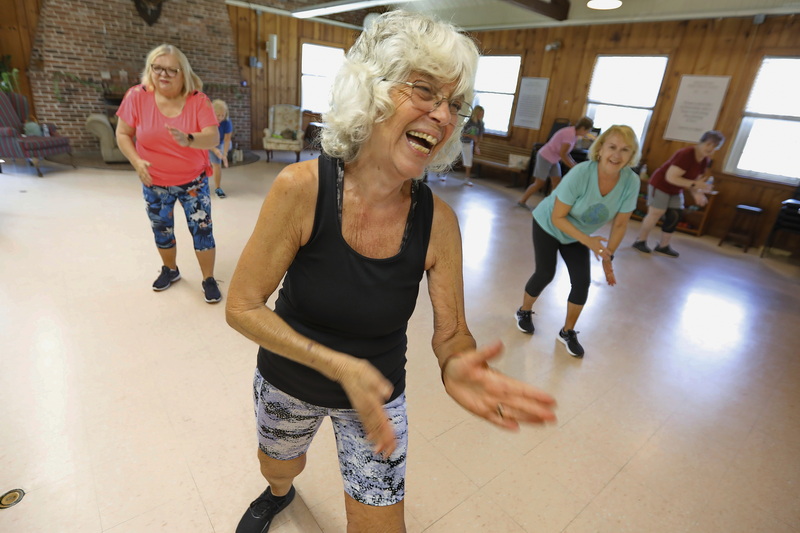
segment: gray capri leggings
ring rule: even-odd
[[[560,253],[568,269],[571,285],[568,302],[578,305],[584,305],[588,298],[588,292],[591,280],[590,263],[590,252],[588,248],[579,242],[563,244],[543,229],[534,218],[532,229],[536,270],[525,286],[526,293],[537,298],[546,286],[552,281],[555,275],[557,260],[557,254]]]

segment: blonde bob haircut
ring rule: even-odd
[[[589,148],[588,159],[592,161],[599,161],[600,155],[599,153],[604,143],[610,135],[617,134],[621,136],[626,144],[632,147],[632,154],[627,166],[633,167],[638,164],[640,157],[640,149],[638,140],[632,128],[626,125],[612,125],[598,136]]]
[[[172,55],[178,60],[180,71],[183,75],[183,88],[181,94],[184,96],[195,91],[202,91],[203,84],[199,77],[194,73],[188,60],[184,54],[175,46],[167,44],[162,44],[149,52],[141,76],[141,83],[149,90],[154,90],[155,86],[152,79],[152,71],[150,65],[159,57],[166,55]]]
[[[462,34],[452,25],[435,20],[425,15],[398,10],[384,13],[360,35],[347,54],[343,65],[336,76],[330,96],[330,110],[322,116],[325,124],[320,141],[325,152],[348,163],[356,159],[363,144],[371,136],[374,123],[386,120],[397,110],[389,92],[398,85],[384,80],[407,81],[412,74],[429,79],[436,85],[455,84],[452,95],[471,103],[473,98],[473,87],[479,52],[473,40]],[[429,166],[432,170],[445,170],[461,152],[460,134],[461,126],[456,126],[455,131],[434,157]]]

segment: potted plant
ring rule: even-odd
[[[19,90],[18,76],[19,72],[17,68],[11,67],[11,55],[6,55],[1,57],[0,58],[0,91],[7,92],[18,92]]]

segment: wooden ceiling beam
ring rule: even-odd
[[[552,0],[549,2],[541,0],[503,0],[504,2],[515,5],[527,9],[555,20],[562,21],[567,19],[570,7],[570,0]]]

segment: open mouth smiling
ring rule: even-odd
[[[439,141],[437,138],[425,133],[416,131],[408,131],[406,135],[412,147],[423,154],[429,154]]]

